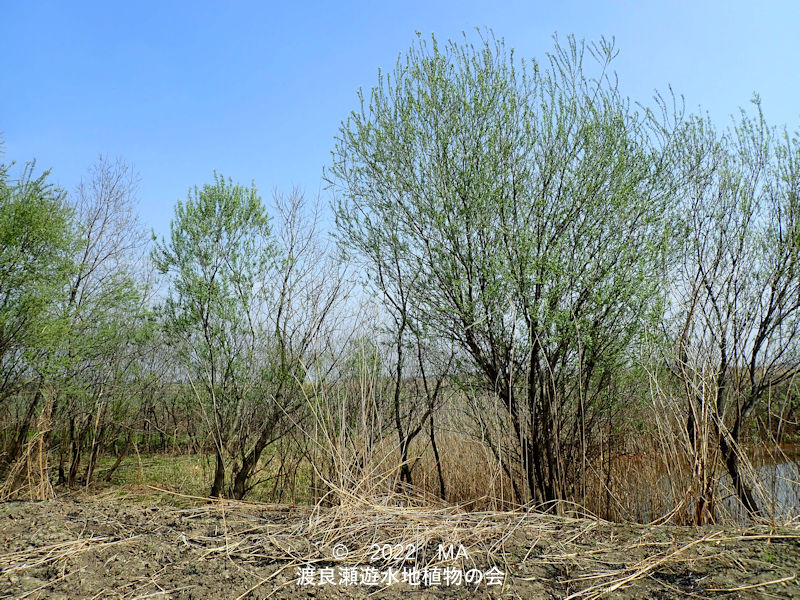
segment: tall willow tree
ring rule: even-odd
[[[0,474],[17,459],[28,436],[29,429],[43,401],[41,389],[51,369],[51,356],[63,341],[67,329],[65,319],[54,309],[74,268],[72,255],[78,244],[72,214],[65,200],[65,194],[48,181],[48,173],[34,176],[34,163],[26,165],[18,179],[12,179],[7,166],[0,163],[0,411],[12,413],[9,405],[16,395],[22,404],[16,430],[4,432],[0,449]],[[29,398],[22,394],[27,388],[33,390]]]
[[[698,523],[714,518],[716,463],[720,458],[742,505],[753,516],[763,515],[753,488],[758,481],[748,466],[743,440],[749,423],[760,402],[800,372],[800,146],[798,134],[772,129],[765,121],[757,98],[755,116],[743,112],[738,122],[718,133],[707,119],[694,119],[685,126],[685,184],[683,212],[687,219],[675,322],[675,345],[674,368],[684,392],[689,456],[693,459],[696,497],[695,518]]]
[[[216,464],[210,494],[215,497],[227,493],[226,476],[232,469],[240,429],[250,425],[242,421],[243,404],[256,392],[258,345],[262,334],[260,312],[264,309],[265,275],[273,270],[277,251],[266,211],[255,187],[248,188],[216,175],[214,183],[193,189],[187,201],[177,205],[169,240],[158,243],[153,252],[153,260],[158,269],[169,277],[170,295],[165,305],[165,321],[207,423],[214,445]]]
[[[131,400],[131,391],[137,362],[151,329],[148,301],[148,285],[145,265],[147,236],[136,215],[138,187],[138,174],[122,160],[111,160],[101,155],[69,198],[74,214],[74,222],[80,241],[73,254],[74,268],[59,303],[59,310],[68,324],[68,334],[57,354],[58,374],[53,383],[57,390],[54,409],[56,420],[55,437],[63,439],[58,478],[70,486],[80,479],[87,485],[92,480],[102,447],[109,440],[121,434],[120,424],[130,418],[134,404]]]
[[[558,44],[542,63],[521,61],[489,34],[477,44],[419,40],[368,94],[359,93],[360,107],[342,123],[326,176],[333,190],[339,240],[364,261],[370,280],[389,306],[403,305],[413,323],[448,341],[461,357],[465,355],[510,424],[514,439],[504,452],[521,500],[548,502],[576,496],[600,416],[615,408],[611,383],[629,364],[638,334],[660,310],[670,233],[672,133],[676,119],[672,112],[635,111],[620,93],[609,68],[616,52],[609,41],[588,45],[570,38],[565,47]]]

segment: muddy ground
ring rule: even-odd
[[[800,527],[706,528],[618,525],[590,520],[528,514],[459,514],[453,511],[370,506],[329,509],[201,502],[152,492],[135,496],[69,496],[42,502],[14,501],[0,504],[0,598],[173,598],[178,599],[299,598],[514,598],[800,598]]]

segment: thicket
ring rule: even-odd
[[[616,51],[611,41],[558,43],[542,61],[522,60],[489,33],[475,43],[419,39],[372,90],[358,92],[359,107],[342,123],[326,171],[332,216],[297,190],[264,203],[257,190],[217,175],[177,204],[168,237],[150,241],[136,217],[137,179],[126,164],[101,158],[71,194],[55,188],[29,164],[14,179],[11,165],[0,168],[0,467],[5,493],[47,495],[55,484],[73,487],[111,478],[132,452],[198,453],[210,460],[208,494],[242,498],[256,486],[269,486],[277,499],[302,486],[312,499],[333,502],[342,494],[446,500],[470,507],[529,505],[558,512],[577,505],[607,518],[705,523],[725,514],[727,488],[751,518],[776,517],[775,498],[757,471],[765,449],[779,455],[797,440],[800,300],[800,138],[765,122],[758,98],[727,127],[717,128],[707,116],[689,115],[673,94],[635,104],[621,93],[612,67]]]

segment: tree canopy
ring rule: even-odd
[[[517,60],[501,41],[486,35],[479,44],[419,40],[369,94],[360,93],[361,107],[342,124],[327,177],[336,196],[335,207],[340,242],[363,260],[370,277],[395,306],[400,296],[409,298],[415,320],[450,340],[472,363],[507,409],[519,444],[514,452],[526,475],[531,496],[545,501],[563,497],[569,484],[566,473],[581,444],[572,444],[585,430],[613,366],[630,359],[635,336],[660,309],[672,224],[670,216],[675,199],[670,159],[676,115],[634,109],[620,93],[610,68],[616,52],[609,40],[587,45],[570,37],[564,47],[558,44],[543,64]]]

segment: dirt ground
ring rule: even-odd
[[[332,599],[337,598],[512,598],[800,598],[800,526],[760,527],[746,529],[616,525],[591,520],[522,513],[458,513],[454,510],[369,506],[329,509],[208,502],[178,498],[152,492],[135,495],[68,496],[45,502],[12,501],[0,504],[0,598],[173,598],[177,599],[300,598]]]

